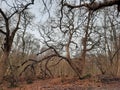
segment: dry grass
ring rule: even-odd
[[[61,80],[61,78],[48,79],[44,80],[37,80],[33,82],[35,83],[29,84],[22,84],[18,86],[20,87],[13,88],[9,88],[5,86],[3,86],[3,89],[0,89],[1,90],[119,90],[120,88],[120,82],[112,82],[108,84],[104,83],[96,82],[92,82],[88,79],[83,80],[79,80],[76,78],[67,77],[63,83]]]

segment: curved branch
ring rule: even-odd
[[[86,3],[78,5],[73,5],[66,3],[64,3],[64,6],[68,6],[67,7],[72,9],[75,8],[85,7],[89,9],[89,10],[93,10],[93,11],[106,7],[114,5],[119,5],[120,1],[120,0],[105,0],[104,2],[100,2]]]

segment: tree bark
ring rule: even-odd
[[[2,83],[4,79],[5,73],[7,69],[8,65],[9,52],[4,52],[0,60],[0,83]]]

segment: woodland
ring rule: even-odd
[[[61,90],[95,90],[93,89],[80,89],[82,84],[86,82],[91,85],[87,86],[92,88],[91,83],[95,85],[98,83],[103,84],[114,82],[120,85],[120,0],[0,0],[0,90]],[[41,83],[39,86],[43,83],[51,83],[47,80],[53,80],[50,82],[52,83],[51,88],[56,83],[59,85],[62,83],[65,85],[65,83],[74,84],[79,87],[70,87],[74,89],[60,89],[56,88],[52,89],[20,89],[21,85],[25,84],[26,85],[33,85],[36,82]],[[112,90],[114,89],[103,89],[106,90]],[[75,84],[75,82],[79,82],[79,84]],[[101,89],[94,89],[97,90],[103,90]],[[86,84],[85,85],[82,87],[86,87]],[[101,85],[96,85],[99,87]],[[17,87],[19,89],[14,89]],[[118,90],[119,86],[118,88],[114,90]],[[58,86],[60,88],[61,86]]]

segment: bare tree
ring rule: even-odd
[[[101,36],[100,32],[97,32],[97,30],[94,32],[90,29],[99,29],[95,27],[97,27],[98,26],[93,26],[94,19],[93,21],[92,19],[97,16],[94,16],[96,11],[97,13],[97,11],[106,7],[112,6],[116,6],[115,7],[114,9],[118,11],[118,15],[120,10],[119,11],[120,4],[119,6],[120,1],[118,0],[104,0],[100,2],[101,1],[93,0],[94,1],[87,0],[89,1],[79,0],[81,1],[73,0],[71,1],[61,0],[61,9],[59,10],[61,13],[60,19],[60,23],[58,26],[58,24],[56,25],[57,20],[54,19],[49,22],[48,21],[49,25],[48,25],[40,27],[44,30],[42,31],[41,29],[41,36],[42,36],[44,40],[43,42],[49,47],[51,47],[57,51],[57,55],[60,56],[58,55],[62,56],[60,52],[58,51],[61,51],[66,52],[66,56],[63,58],[66,58],[66,61],[70,62],[69,64],[71,65],[71,61],[69,61],[71,58],[71,53],[73,50],[71,49],[71,45],[73,44],[77,46],[78,46],[78,43],[73,42],[73,36],[74,36],[76,32],[73,22],[72,21],[73,27],[71,24],[72,19],[71,21],[70,15],[71,17],[71,12],[74,12],[78,10],[80,15],[78,16],[83,15],[84,16],[82,17],[86,19],[82,19],[80,20],[84,22],[81,22],[82,25],[81,26],[84,25],[84,28],[82,27],[84,34],[82,37],[82,43],[79,45],[83,45],[82,46],[81,52],[79,56],[80,60],[82,60],[82,67],[81,71],[75,71],[79,73],[81,72],[83,73],[85,65],[86,55],[88,51],[90,51],[96,47],[100,41],[101,37]],[[58,37],[61,37],[59,34],[57,38],[56,36],[54,35],[58,33],[58,32],[65,37],[66,40],[65,41],[62,37],[58,42]],[[94,41],[95,37],[92,40],[91,35],[94,35],[90,33],[98,34],[97,39],[98,40]],[[49,27],[47,26],[51,25],[52,26],[48,28],[50,29],[45,29],[46,26]],[[68,17],[69,25],[66,18],[65,20],[65,17],[67,17]],[[79,27],[77,27],[78,29],[80,28],[80,24],[79,23]],[[74,15],[73,18],[78,17]],[[60,27],[60,29],[59,31],[57,27]],[[74,70],[77,70],[75,69],[77,68],[73,67]],[[51,24],[53,21],[54,23],[52,25]],[[55,29],[56,31],[53,30]],[[77,75],[80,76],[82,75]],[[117,5],[117,9],[116,7]],[[80,3],[77,3],[78,2]],[[84,12],[86,13],[83,13]],[[52,27],[52,30],[51,28]],[[79,38],[79,35],[78,36]],[[52,37],[53,36],[55,37]]]
[[[5,1],[6,5],[8,5],[9,9],[10,8],[7,12],[5,11],[1,8],[0,9],[0,13],[3,19],[4,24],[4,28],[2,28],[0,29],[0,33],[2,33],[5,37],[4,42],[2,48],[4,53],[3,54],[2,58],[0,62],[0,81],[2,81],[2,80],[7,68],[7,64],[9,61],[9,55],[11,51],[13,41],[16,33],[20,28],[20,26],[19,26],[21,21],[22,13],[26,10],[27,10],[30,5],[33,4],[34,4],[34,0],[32,0],[28,2],[22,1],[20,5],[19,2],[20,1],[14,3],[11,5],[8,4],[7,1]],[[11,10],[13,10],[12,12],[8,12]],[[14,25],[11,24],[15,23],[14,24]]]
[[[105,39],[101,39],[100,48],[102,49],[99,51],[103,53],[100,53],[102,54],[98,53],[99,61],[98,62],[100,66],[101,70],[102,73],[104,70],[104,74],[109,74],[113,76],[116,76],[117,75],[119,63],[118,62],[119,54],[118,56],[120,48],[119,47],[119,34],[120,34],[118,29],[119,25],[119,20],[117,19],[115,14],[114,11],[109,8],[104,10],[103,9],[104,14],[103,17],[104,15],[103,23],[101,27],[104,29],[100,30],[104,32],[101,32],[101,36]],[[100,61],[99,58],[100,59],[99,55],[100,55],[103,60],[101,59]],[[101,66],[100,64],[101,62]]]
[[[22,24],[23,28],[22,41],[23,47],[22,45],[23,51],[23,55],[24,57],[26,43],[25,40],[25,35],[28,28],[28,26],[29,28],[31,24],[32,26],[32,21],[34,17],[30,12],[25,11],[23,14],[23,21],[22,19],[23,23]]]

